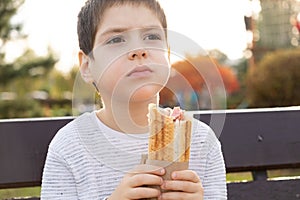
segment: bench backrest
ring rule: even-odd
[[[39,186],[41,183],[41,177],[48,146],[51,140],[58,130],[67,123],[72,120],[71,118],[45,119],[39,119],[17,120],[2,120],[0,123],[0,188]]]
[[[208,124],[211,124],[211,119],[222,119],[222,116],[226,115],[223,129],[220,138],[222,145],[227,168],[227,172],[233,172],[250,171],[272,169],[279,169],[296,167],[300,167],[300,107],[297,109],[258,109],[252,110],[216,112],[212,114],[195,114],[195,117]],[[214,124],[210,125],[214,130]]]

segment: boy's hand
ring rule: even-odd
[[[167,190],[172,190],[170,191],[162,194],[159,199],[168,200],[180,200],[184,199],[193,200],[202,200],[203,198],[204,191],[199,177],[194,171],[190,170],[184,170],[180,171],[176,171],[172,173],[172,180],[166,181],[165,180],[163,184],[161,187],[162,189]]]
[[[142,164],[144,165],[139,165],[132,170],[132,171],[125,175],[115,190],[107,200],[130,200],[148,198],[155,197],[159,197],[161,193],[158,189],[147,187],[147,185],[155,185],[160,186],[163,184],[163,180],[161,177],[166,172],[163,168],[155,166]]]

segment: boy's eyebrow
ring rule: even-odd
[[[114,33],[119,33],[124,32],[128,30],[128,28],[114,27],[113,28],[109,28],[101,33],[99,34],[102,36],[103,36]]]
[[[103,32],[99,34],[102,36],[103,36],[111,34],[120,33],[125,32],[130,30],[134,30],[133,28],[127,27],[111,27],[113,28],[108,28],[108,29],[103,31]],[[150,25],[148,26],[144,26],[139,29],[143,29],[148,30],[155,29],[160,29],[161,31],[162,27],[160,26],[154,25]],[[136,30],[138,29],[140,28],[136,28]]]

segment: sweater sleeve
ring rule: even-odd
[[[49,200],[66,199],[75,200],[73,199],[78,199],[74,177],[69,169],[66,161],[54,151],[49,148],[44,168],[43,174],[41,194],[41,199]]]
[[[219,141],[216,141],[212,147],[210,149],[210,153],[209,151],[206,166],[205,176],[202,184],[205,189],[204,192],[204,198],[205,200],[212,199],[217,200],[215,199],[222,200],[227,199],[226,173],[225,166],[223,155],[221,149],[221,145]]]

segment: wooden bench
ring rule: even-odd
[[[253,176],[253,181],[236,183],[228,183],[228,199],[248,200],[287,199],[300,199],[300,179],[294,179],[275,181],[269,181],[267,171],[277,169],[287,169],[300,168],[300,108],[295,108],[234,110],[202,112],[193,112],[194,116],[208,124],[217,132],[221,133],[220,140],[222,145],[226,166],[227,173],[236,172],[251,172]],[[34,186],[40,186],[41,182],[42,171],[49,143],[59,128],[72,120],[74,118],[42,118],[38,119],[6,120],[0,120],[0,189]]]

